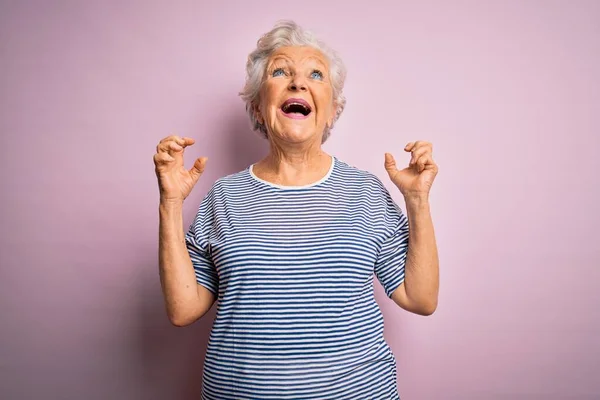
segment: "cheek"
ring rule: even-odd
[[[333,108],[333,104],[332,91],[326,90],[319,94],[317,106],[321,115],[325,117],[331,113]]]
[[[277,84],[270,83],[266,83],[261,91],[262,107],[263,112],[269,114],[273,114],[277,112],[278,106],[279,96],[280,90]]]
[[[333,123],[333,120],[335,116],[335,111],[334,106],[331,100],[328,100],[323,106],[322,110],[321,115],[319,118],[324,124],[329,125]]]

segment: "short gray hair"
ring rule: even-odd
[[[261,132],[263,136],[267,139],[267,130],[265,126],[257,121],[253,107],[259,99],[260,90],[264,77],[268,60],[272,52],[283,46],[310,46],[322,52],[328,60],[329,64],[333,98],[337,106],[332,125],[323,132],[322,143],[326,141],[330,134],[330,130],[341,114],[346,104],[346,100],[342,92],[346,75],[346,69],[340,57],[336,52],[315,36],[312,32],[305,30],[293,21],[283,20],[276,23],[273,29],[265,34],[258,40],[256,49],[249,54],[246,66],[246,80],[244,88],[239,94],[246,104],[246,110],[249,116],[253,130]]]

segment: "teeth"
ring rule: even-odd
[[[295,105],[300,106],[306,111],[308,111],[308,109],[304,104],[298,103],[289,103],[284,107],[284,111],[288,112],[287,111],[291,106]]]

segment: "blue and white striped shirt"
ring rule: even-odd
[[[202,400],[274,399],[331,400],[399,400],[396,384],[396,360],[383,335],[384,321],[374,296],[373,277],[375,273],[388,298],[403,281],[408,239],[408,220],[375,174],[355,168],[332,156],[332,166],[323,180],[304,186],[279,186],[260,179],[252,173],[252,165],[242,171],[218,179],[203,199],[186,236],[186,242],[198,282],[217,295],[217,312],[209,339],[203,373]]]

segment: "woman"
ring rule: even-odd
[[[438,169],[433,160],[431,143],[421,141],[411,142],[403,149],[413,155],[408,167],[399,171],[391,154],[385,153],[385,167],[391,180],[405,197],[408,216],[404,215],[376,175],[353,167],[320,148],[346,104],[342,92],[346,72],[337,54],[293,22],[281,22],[259,40],[247,63],[247,82],[241,95],[254,128],[268,139],[271,150],[266,157],[240,172],[218,179],[205,196],[187,233],[182,230],[182,204],[205,169],[207,157],[200,157],[189,171],[184,168],[183,150],[195,140],[172,135],[160,141],[154,158],[160,191],[160,272],[162,288],[170,321],[181,327],[200,319],[219,298],[204,365],[202,399],[398,399],[395,358],[383,336],[383,318],[373,294],[373,274],[377,276],[386,293],[399,306],[416,314],[429,315],[436,309],[438,292],[438,257],[428,201],[429,191]]]

